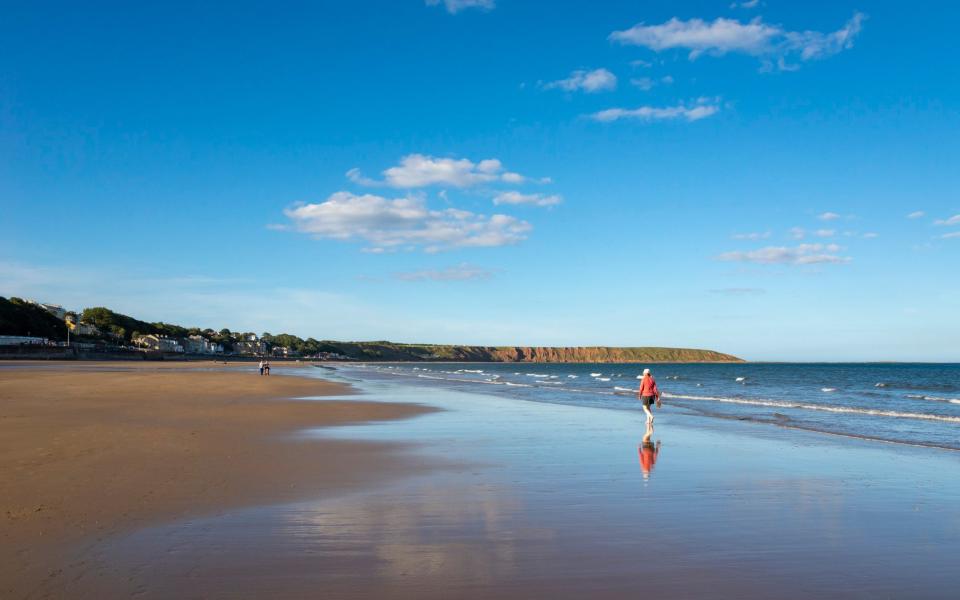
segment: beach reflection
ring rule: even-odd
[[[517,576],[517,544],[537,540],[548,542],[554,535],[552,531],[533,528],[518,522],[516,515],[522,511],[522,506],[499,486],[470,486],[460,489],[429,483],[421,486],[411,486],[390,496],[375,494],[322,503],[315,508],[286,512],[283,536],[298,537],[321,555],[339,554],[347,547],[354,559],[340,576],[348,578],[360,574],[370,582],[378,580],[387,585],[395,585],[400,581],[415,585],[439,577],[447,581],[458,581],[473,585],[483,585]]]
[[[659,439],[653,442],[654,426],[649,422],[646,427],[646,431],[641,443],[638,448],[638,452],[641,469],[644,480],[648,480],[659,457],[661,443]]]

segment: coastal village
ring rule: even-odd
[[[68,310],[61,305],[26,299],[1,299],[22,311],[42,312],[52,318],[46,318],[47,331],[21,331],[22,335],[7,335],[0,329],[0,352],[34,354],[57,350],[96,353],[134,353],[159,357],[166,355],[182,356],[304,358],[318,360],[350,360],[347,356],[321,349],[318,340],[305,340],[286,334],[278,335],[232,332],[226,328],[216,332],[212,329],[186,328],[161,323],[147,324],[102,308],[88,309],[79,313]],[[143,332],[122,327],[124,321],[135,322],[141,329],[168,330]]]

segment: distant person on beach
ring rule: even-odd
[[[660,448],[660,441],[658,440],[655,445],[651,440],[654,429],[652,423],[648,423],[644,437],[638,451],[641,468],[644,479],[648,479],[652,471],[659,454]]]
[[[265,361],[264,365],[265,375],[269,376],[270,374],[270,365],[269,361]]]
[[[649,369],[647,367],[643,372],[638,393],[638,395],[642,403],[643,409],[647,416],[647,423],[650,424],[654,421],[654,417],[651,411],[651,405],[655,402],[658,408],[661,406],[660,397],[660,391],[658,390],[656,382]]]
[[[262,376],[264,375],[265,367],[265,362],[266,361],[262,360],[259,363],[259,367],[260,375]]]

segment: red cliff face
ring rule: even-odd
[[[671,348],[663,348],[587,347],[459,347],[454,347],[454,353],[461,360],[475,360],[501,362],[542,362],[623,363],[646,362],[743,362],[739,357],[706,350]]]

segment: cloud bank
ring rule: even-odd
[[[296,205],[284,210],[293,230],[320,238],[348,241],[359,240],[369,243],[368,251],[381,252],[402,248],[406,249],[421,248],[428,253],[464,247],[491,247],[515,244],[525,239],[533,227],[527,222],[504,214],[483,215],[453,208],[430,210],[422,198],[410,197],[391,199],[371,194],[358,195],[340,190],[322,202]]]
[[[851,258],[838,255],[842,248],[835,244],[801,244],[793,247],[776,247],[772,246],[750,251],[734,251],[724,253],[718,256],[716,260],[762,264],[799,265],[826,264],[841,264],[851,262]]]
[[[544,89],[559,89],[570,92],[577,91],[582,91],[590,93],[615,90],[617,83],[617,77],[607,69],[601,68],[590,71],[581,70],[573,71],[568,78],[548,83],[544,85]]]
[[[706,100],[699,100],[695,105],[678,105],[665,107],[643,106],[632,108],[610,108],[588,115],[591,119],[601,122],[612,122],[620,120],[634,120],[646,122],[677,120],[692,122],[707,118],[717,113],[720,109],[718,105]]]
[[[809,61],[828,57],[850,48],[861,29],[865,16],[858,12],[837,31],[826,33],[815,31],[788,31],[781,26],[764,23],[760,16],[748,22],[725,18],[707,21],[697,18],[686,20],[675,18],[658,25],[648,25],[640,23],[626,30],[612,32],[608,38],[615,43],[645,47],[657,52],[672,49],[681,49],[689,51],[688,58],[693,61],[704,54],[720,56],[730,53],[739,53],[757,57],[769,62],[776,60],[781,69],[788,70],[795,67],[787,64],[787,60]]]
[[[515,191],[506,191],[496,195],[493,200],[495,205],[506,204],[516,205],[523,204],[545,207],[557,205],[563,201],[561,195],[548,195],[537,193],[525,194]]]
[[[475,163],[468,159],[439,158],[415,153],[403,157],[399,164],[383,171],[384,180],[380,181],[365,177],[358,168],[351,169],[345,174],[352,182],[367,186],[385,185],[391,187],[407,189],[441,185],[462,188],[497,182],[516,184],[525,182],[527,178],[517,173],[505,170],[500,160],[494,158],[481,160]]]
[[[495,8],[495,0],[425,0],[426,6],[436,6],[442,4],[451,15],[467,9],[474,8],[484,10],[491,10]]]
[[[409,272],[396,273],[395,277],[402,281],[414,282],[423,281],[449,282],[458,281],[484,280],[489,279],[493,276],[493,271],[480,267],[466,263],[437,270],[433,269],[427,269]]]

